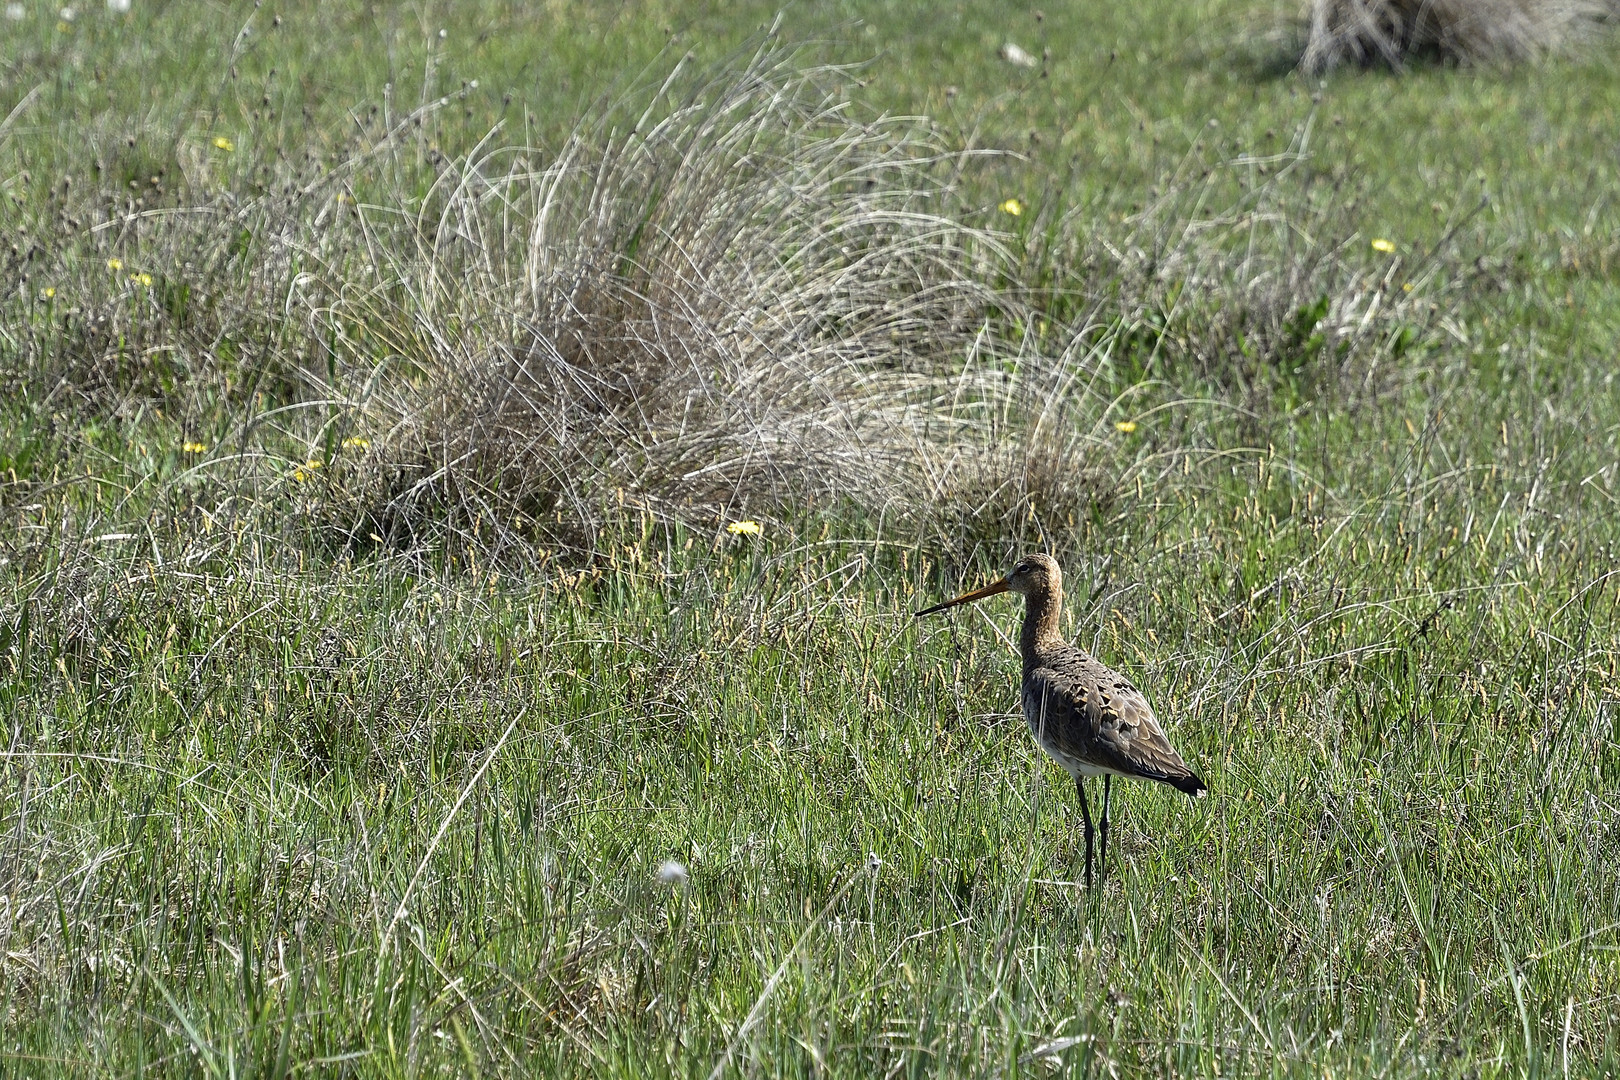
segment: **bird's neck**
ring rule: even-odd
[[[1063,596],[1060,587],[1047,592],[1028,594],[1020,642],[1023,661],[1026,673],[1037,665],[1037,654],[1063,642],[1060,630],[1060,620]]]

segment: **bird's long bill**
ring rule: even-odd
[[[980,589],[966,593],[949,601],[915,612],[915,616],[922,616],[990,596],[1009,591],[1010,587],[1008,580],[1002,579]]]

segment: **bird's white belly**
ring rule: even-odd
[[[1108,775],[1128,776],[1128,774],[1071,755],[1043,740],[1039,740],[1044,751],[1073,777],[1078,778],[1086,777],[1093,778]]]
[[[1077,777],[1094,777],[1117,775],[1124,777],[1128,774],[1112,769],[1080,761],[1057,759],[1070,774]]]

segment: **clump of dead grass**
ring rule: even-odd
[[[191,177],[158,214],[115,188],[49,210],[56,220],[91,222],[28,264],[28,287],[9,301],[27,331],[5,359],[7,381],[52,410],[69,407],[133,423],[161,414],[174,433],[154,524],[222,552],[307,546],[426,555],[457,545],[499,562],[525,561],[538,549],[590,554],[627,517],[718,529],[728,520],[842,507],[952,558],[1001,545],[1061,542],[1101,521],[1153,460],[1162,437],[1133,418],[1172,415],[1188,381],[1230,396],[1255,416],[1371,370],[1414,313],[1393,265],[1367,270],[1335,243],[1304,239],[1345,225],[1299,230],[1282,178],[1303,153],[1229,165],[1268,177],[1216,215],[1205,210],[1227,173],[1191,164],[1119,232],[1103,232],[1078,208],[1031,237],[991,229],[971,193],[976,162],[923,118],[874,116],[850,104],[851,70],[810,65],[770,42],[743,64],[694,77],[678,66],[661,85],[600,108],[555,152],[489,139],[457,158],[432,150],[419,125],[450,97],[359,137],[340,154],[245,170],[245,188]]]
[[[1574,44],[1588,36],[1601,18],[1611,13],[1612,5],[1594,0],[1311,0],[1307,10],[1308,36],[1299,67],[1310,73],[1321,73],[1346,63],[1364,66],[1382,64],[1400,71],[1415,59],[1426,58],[1461,64],[1521,61]]]
[[[1086,353],[1044,359],[1030,331],[1038,312],[1005,235],[973,226],[957,185],[972,157],[952,150],[926,120],[865,115],[848,103],[849,71],[798,67],[771,49],[743,67],[674,91],[679,73],[650,102],[592,117],[544,167],[493,155],[448,163],[412,237],[415,271],[402,273],[385,312],[336,306],[339,321],[407,325],[413,361],[384,374],[367,405],[371,427],[385,416],[394,469],[352,500],[347,534],[396,540],[433,522],[499,551],[523,548],[535,534],[590,550],[597,530],[626,507],[661,520],[709,523],[846,502],[874,516],[930,524],[936,500],[952,492],[1022,492],[1030,385]],[[1043,474],[1084,480],[1106,473],[1106,447],[1091,447],[1085,463]]]

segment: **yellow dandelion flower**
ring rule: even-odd
[[[150,273],[142,272],[130,276],[130,280],[148,288],[152,286],[154,279]]]
[[[123,268],[122,260],[116,257],[107,259],[106,265],[109,270],[115,272],[121,271]]]
[[[762,534],[762,527],[759,522],[751,520],[742,520],[729,523],[725,528],[728,533],[735,536],[758,536]]]
[[[1392,254],[1396,252],[1397,248],[1393,241],[1383,238],[1376,238],[1371,241],[1371,248],[1376,251],[1382,254]]]
[[[207,448],[206,444],[199,442],[187,440],[182,445],[182,449],[184,453],[191,454],[200,454],[206,452]]]
[[[369,449],[370,445],[369,440],[362,437],[352,436],[344,439],[341,445],[346,449]]]
[[[1138,425],[1135,421],[1124,420],[1115,422],[1115,429],[1122,433],[1128,434],[1132,433],[1136,430]]]
[[[46,287],[43,291],[44,298],[49,299],[54,298],[56,291],[53,287]]]
[[[213,139],[212,144],[216,149],[226,152],[231,152],[235,149],[234,144],[229,138],[222,136],[218,136]]]
[[[310,476],[301,468],[295,468],[292,474],[293,479],[299,483],[305,482]]]
[[[1017,198],[1010,198],[999,204],[999,209],[1003,212],[1015,217],[1023,214],[1024,206]]]
[[[1414,287],[1413,283],[1409,282],[1405,282],[1402,286],[1403,292],[1411,292]]]

